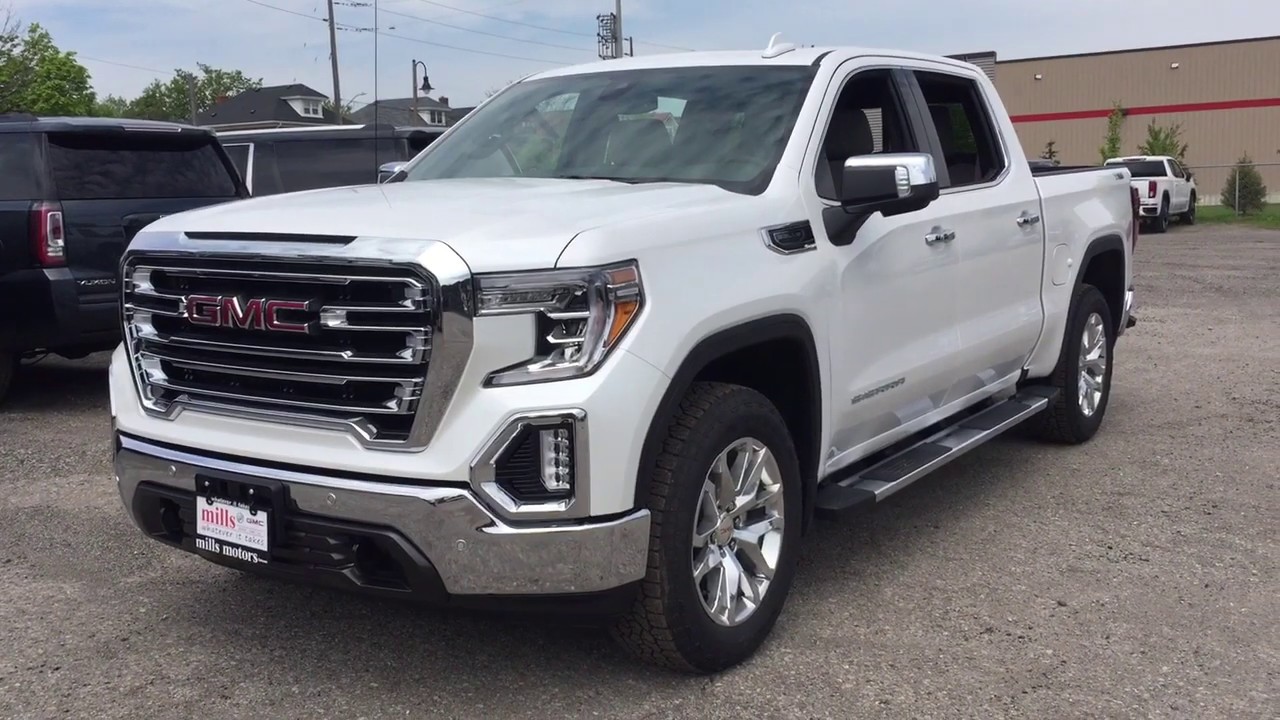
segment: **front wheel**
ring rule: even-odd
[[[1090,440],[1100,427],[1108,405],[1112,373],[1111,357],[1114,347],[1114,329],[1108,304],[1100,291],[1092,285],[1081,285],[1075,291],[1068,316],[1062,353],[1049,384],[1059,391],[1053,403],[1031,421],[1033,431],[1043,439],[1057,443],[1078,444]]]
[[[640,658],[682,672],[709,673],[729,668],[750,657],[770,633],[789,593],[798,560],[802,496],[799,466],[792,440],[780,413],[767,398],[750,388],[720,383],[694,383],[669,423],[650,483],[647,505],[652,515],[648,567],[636,606],[613,627],[614,637]]]
[[[1191,194],[1187,210],[1182,214],[1181,219],[1184,225],[1194,225],[1196,218],[1197,199],[1195,194]]]

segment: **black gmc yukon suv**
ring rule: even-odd
[[[247,197],[249,193],[224,149],[211,131],[190,126],[134,120],[90,118],[39,118],[28,115],[0,115],[0,401],[5,397],[21,358],[46,351],[73,358],[112,348],[120,341],[118,263],[125,247],[140,228],[164,215]]]

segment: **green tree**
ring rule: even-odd
[[[1187,143],[1181,141],[1181,124],[1175,124],[1167,127],[1159,126],[1153,120],[1147,127],[1147,139],[1137,148],[1140,154],[1151,156],[1171,156],[1178,160],[1179,164],[1185,165],[1185,155],[1188,149]]]
[[[1098,149],[1103,163],[1107,160],[1121,155],[1121,130],[1127,113],[1118,102],[1113,104],[1113,108],[1108,117],[1107,133],[1103,145]]]
[[[87,115],[92,111],[95,98],[88,70],[75,59],[75,53],[61,51],[54,43],[50,34],[36,22],[26,27],[25,34],[14,33],[12,27],[6,28],[0,46],[0,111],[21,111],[41,115]]]
[[[197,73],[177,68],[173,77],[167,81],[154,81],[145,88],[142,93],[129,104],[128,116],[143,119],[184,122],[191,122],[191,88],[194,84],[195,103],[197,114],[212,108],[220,96],[232,96],[244,91],[262,87],[261,79],[251,79],[238,70],[224,70],[197,62]]]
[[[129,101],[122,97],[110,94],[94,102],[91,114],[96,117],[128,117]]]
[[[1055,166],[1059,164],[1059,154],[1056,148],[1056,142],[1050,138],[1047,142],[1040,156],[1041,159],[1048,160],[1052,162]]]
[[[25,87],[27,74],[21,63],[20,53],[22,46],[22,25],[7,9],[0,12],[0,112],[7,112],[15,109],[20,93]]]
[[[1237,161],[1222,189],[1222,204],[1231,208],[1241,215],[1259,212],[1265,207],[1267,190],[1260,175],[1247,153]]]

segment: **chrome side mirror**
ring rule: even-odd
[[[921,153],[893,153],[850,157],[844,163],[838,196],[842,205],[848,212],[871,214],[877,212],[890,216],[922,209],[938,198],[939,189],[934,161],[932,155]]]
[[[378,168],[378,178],[377,182],[381,184],[389,181],[400,173],[407,164],[407,161],[397,161],[385,163]]]

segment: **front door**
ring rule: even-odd
[[[826,469],[828,473],[909,433],[908,423],[920,423],[943,404],[956,381],[953,366],[961,345],[955,314],[959,254],[952,243],[937,240],[947,223],[945,213],[933,207],[888,218],[875,213],[853,234],[839,227],[838,185],[843,161],[851,156],[900,152],[921,152],[917,132],[908,121],[897,72],[887,69],[850,70],[848,74],[837,74],[820,122],[826,126],[821,147],[813,149],[800,180],[819,251],[828,255],[834,268],[830,338],[832,389],[829,401],[833,428]]]

